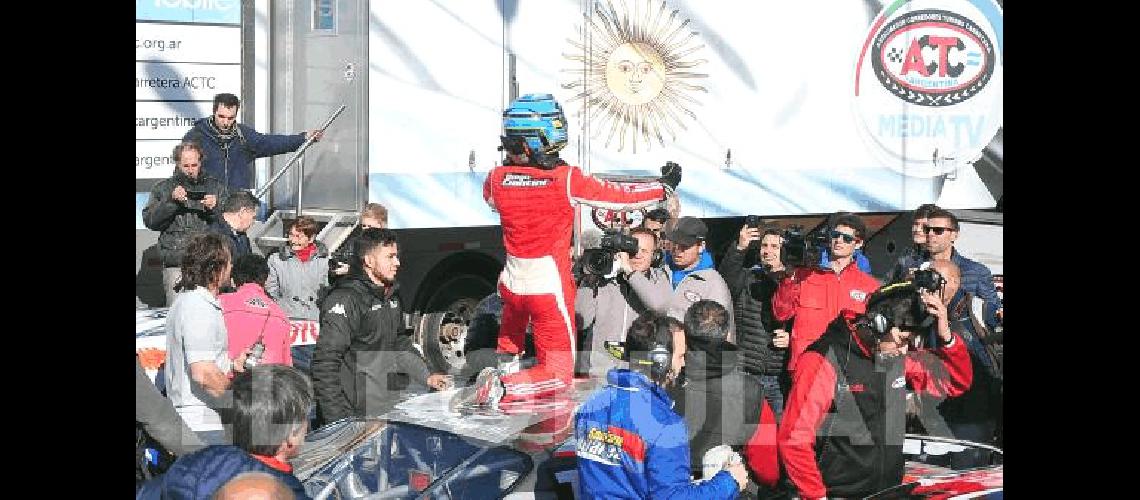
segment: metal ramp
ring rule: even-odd
[[[320,242],[331,252],[336,252],[359,223],[359,212],[336,210],[304,209],[302,215],[312,217],[318,224],[322,226],[314,240]],[[286,229],[297,217],[295,209],[278,209],[262,224],[257,224],[249,229],[249,237],[260,250],[264,256],[286,245],[287,241]]]

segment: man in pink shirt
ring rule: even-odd
[[[228,347],[232,357],[254,344],[260,337],[265,347],[260,363],[282,364],[292,366],[290,324],[287,317],[279,306],[266,294],[264,287],[269,271],[266,259],[260,255],[250,254],[239,257],[234,263],[232,277],[237,290],[232,293],[223,294],[219,296],[228,335]]]

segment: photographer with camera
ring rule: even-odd
[[[202,171],[201,166],[204,156],[201,144],[191,141],[185,141],[174,147],[173,156],[176,166],[172,176],[159,182],[152,188],[149,201],[142,211],[143,221],[147,228],[160,232],[157,247],[163,263],[163,282],[166,298],[166,306],[172,305],[175,297],[174,285],[181,279],[180,268],[183,254],[190,239],[193,235],[207,232],[209,226],[222,215],[218,201],[226,198],[227,189],[219,180]]]
[[[802,499],[815,499],[827,497],[859,498],[901,484],[904,472],[903,454],[906,389],[945,398],[959,395],[970,386],[972,378],[970,357],[961,337],[951,332],[945,306],[936,294],[906,282],[885,287],[871,295],[864,314],[846,310],[829,322],[823,335],[809,346],[798,362],[785,414],[778,431],[779,454]],[[909,339],[931,327],[938,331],[938,348],[909,351]]]
[[[743,352],[743,370],[747,373],[758,377],[771,407],[778,417],[783,413],[784,388],[788,385],[786,370],[790,337],[783,324],[774,319],[771,299],[786,273],[785,266],[781,259],[784,242],[783,233],[776,225],[763,226],[758,216],[749,215],[741,229],[737,243],[729,247],[718,269],[734,299],[733,307],[737,328],[737,344]]]
[[[799,265],[780,284],[772,300],[774,317],[779,321],[786,321],[795,318],[791,335],[788,371],[794,374],[798,359],[805,349],[821,336],[829,323],[844,309],[860,313],[865,310],[867,297],[879,287],[879,281],[858,269],[854,261],[854,251],[862,246],[866,228],[861,218],[851,213],[838,217],[830,230],[826,233],[830,240],[830,259],[828,267],[820,267],[816,258],[805,255]],[[799,243],[806,251],[815,245]]]
[[[621,233],[611,233],[603,236],[599,248],[586,250],[580,259],[583,276],[579,284],[576,301],[577,324],[582,335],[582,349],[575,371],[603,378],[609,369],[619,367],[619,362],[605,350],[605,341],[624,341],[625,333],[636,317],[649,311],[664,314],[667,303],[663,300],[653,301],[654,297],[667,297],[671,291],[668,275],[656,261],[660,260],[655,232],[641,227],[632,230],[628,236]]]

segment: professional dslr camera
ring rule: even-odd
[[[781,260],[789,268],[818,265],[822,254],[822,249],[826,248],[828,243],[826,235],[818,233],[813,234],[809,233],[805,234],[803,227],[798,225],[792,225],[783,232],[783,241]]]
[[[613,231],[602,235],[599,248],[585,250],[579,261],[582,272],[586,275],[605,276],[613,273],[615,264],[616,253],[624,252],[631,256],[636,255],[639,249],[638,240],[634,237],[619,231]]]
[[[919,269],[915,271],[912,281],[916,288],[922,290],[932,293],[936,293],[940,291],[947,282],[945,278],[933,268]]]

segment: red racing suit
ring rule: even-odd
[[[794,316],[795,320],[790,337],[788,371],[794,372],[799,356],[823,334],[829,323],[839,315],[840,311],[847,310],[862,314],[866,309],[866,299],[880,287],[876,279],[860,270],[853,260],[838,274],[829,268],[798,268],[781,282],[772,299],[774,319],[785,321]]]
[[[788,475],[804,500],[828,497],[860,498],[901,483],[904,471],[905,398],[908,387],[919,393],[945,397],[957,397],[971,386],[973,373],[968,350],[960,336],[954,332],[949,344],[933,349],[920,349],[901,356],[887,357],[879,356],[853,333],[854,313],[846,311],[829,325],[825,333],[801,356],[783,417],[778,429],[778,451]]]
[[[506,254],[505,264],[498,283],[503,309],[497,345],[498,353],[518,354],[523,350],[527,322],[533,323],[536,364],[530,369],[502,376],[505,393],[501,402],[548,396],[571,387],[574,370],[575,343],[574,304],[576,288],[571,272],[571,243],[574,212],[578,203],[615,210],[627,210],[646,207],[665,197],[665,187],[657,182],[623,185],[599,180],[582,173],[578,167],[563,164],[551,169],[528,166],[503,165],[490,171],[484,183],[484,199],[500,216]]]

